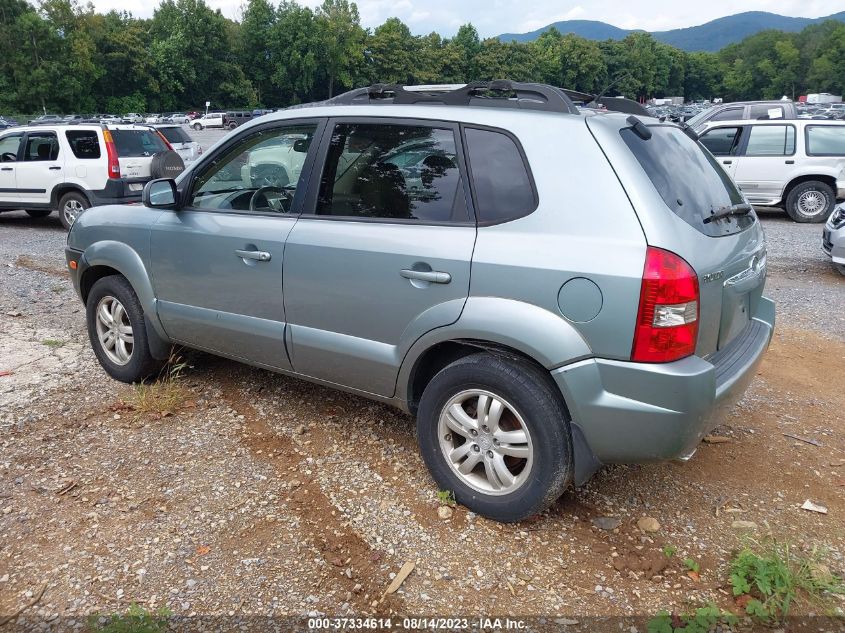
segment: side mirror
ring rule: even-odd
[[[310,139],[297,139],[293,145],[293,151],[299,153],[307,153],[311,143]]]
[[[147,207],[154,208],[177,209],[178,194],[175,180],[171,179],[157,179],[146,183],[142,195],[142,204]]]

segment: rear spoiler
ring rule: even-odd
[[[653,116],[644,106],[637,102],[627,98],[615,97],[598,96],[591,94],[563,88],[562,90],[572,101],[580,101],[584,103],[586,108],[597,109],[603,107],[610,111],[649,117]]]

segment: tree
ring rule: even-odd
[[[361,28],[357,5],[346,0],[325,0],[318,11],[318,22],[320,26],[321,65],[325,70],[328,80],[328,97],[334,96],[336,82],[350,88],[363,69],[363,46],[366,35],[365,31]]]
[[[269,89],[274,70],[279,61],[273,47],[273,35],[277,15],[275,10],[268,0],[249,0],[244,12],[240,30],[239,51],[238,60],[246,76],[252,83],[257,95],[258,103],[264,103],[265,97],[265,91]]]
[[[417,40],[412,36],[408,27],[399,18],[390,18],[383,24],[375,29],[374,33],[367,39],[366,54],[369,69],[368,76],[371,82],[408,84],[413,82],[417,45]]]

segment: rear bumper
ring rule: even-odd
[[[105,188],[101,190],[92,190],[88,192],[89,198],[92,206],[98,206],[112,204],[124,204],[132,202],[140,202],[144,184],[150,180],[147,178],[120,178],[118,179],[109,179],[106,184]]]
[[[552,375],[564,395],[577,430],[592,453],[585,458],[576,456],[576,462],[587,463],[632,463],[690,457],[705,435],[718,425],[722,417],[741,397],[754,376],[772,337],[775,319],[774,302],[762,297],[757,312],[748,326],[730,345],[707,359],[693,356],[671,363],[654,365],[601,359],[590,359],[553,371]]]

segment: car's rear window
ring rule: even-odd
[[[146,157],[162,151],[166,151],[167,147],[161,137],[156,133],[150,130],[115,129],[111,131],[119,157]]]
[[[845,126],[835,125],[823,126],[815,125],[806,127],[806,138],[807,154],[813,156],[845,156]]]
[[[706,235],[720,236],[744,230],[754,222],[754,215],[730,216],[722,220],[705,224],[704,220],[714,212],[744,202],[743,198],[735,184],[707,150],[677,127],[668,125],[648,126],[652,134],[651,139],[643,139],[630,128],[621,128],[620,133],[624,141],[638,161],[669,209],[687,223]]]
[[[159,128],[160,131],[170,143],[188,143],[192,142],[191,137],[180,127],[169,127],[165,128]]]

